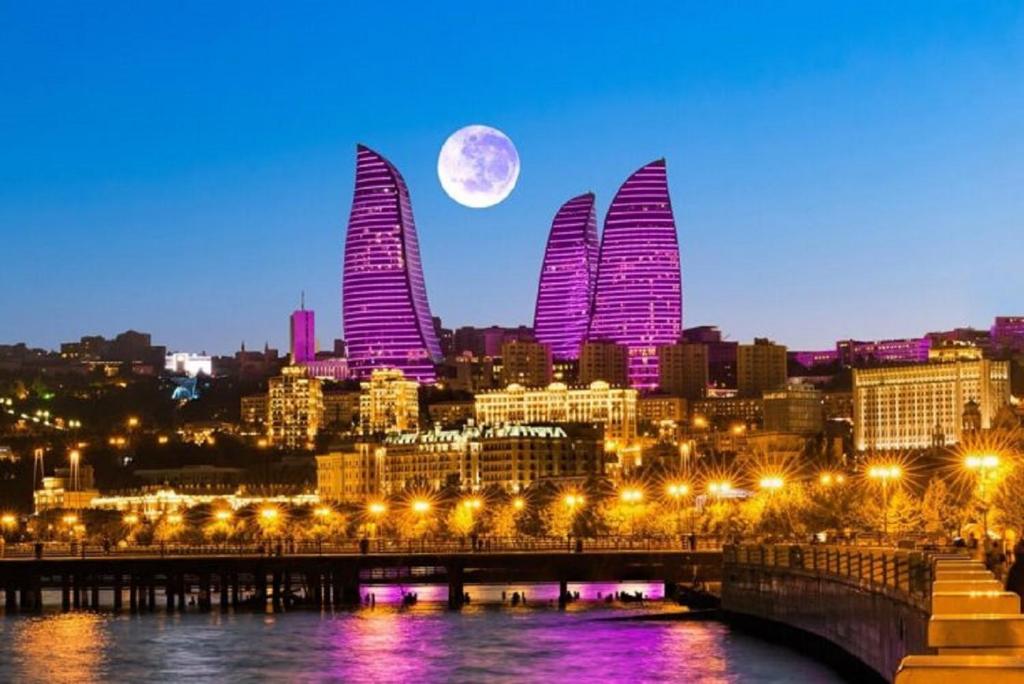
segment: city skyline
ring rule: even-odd
[[[302,289],[318,317],[322,345],[341,333],[336,287],[352,177],[350,154],[357,141],[383,151],[406,174],[418,215],[423,264],[434,312],[450,326],[529,323],[550,215],[567,198],[587,190],[609,199],[628,170],[661,155],[669,160],[687,283],[687,324],[716,324],[734,340],[766,335],[796,349],[815,349],[841,338],[895,339],[966,323],[982,327],[996,314],[1018,310],[1024,277],[1010,257],[1020,245],[1022,162],[1008,151],[1024,136],[1019,119],[1024,28],[1019,8],[991,3],[985,9],[909,5],[893,8],[740,9],[713,13],[662,6],[611,23],[599,7],[585,14],[553,9],[544,28],[528,28],[514,9],[491,32],[459,36],[479,61],[461,60],[441,49],[422,51],[413,77],[407,48],[369,66],[367,37],[341,35],[350,24],[326,9],[323,15],[277,22],[269,51],[262,37],[263,13],[240,19],[217,10],[187,24],[153,9],[120,17],[112,28],[72,5],[46,15],[14,7],[5,25],[18,27],[0,49],[7,60],[30,68],[2,76],[9,103],[1,136],[0,224],[14,259],[0,275],[0,289],[20,295],[0,298],[3,341],[50,347],[83,334],[142,328],[174,348],[219,353],[267,342],[285,349],[288,331],[280,322]],[[508,132],[522,155],[522,175],[509,200],[490,210],[468,210],[448,200],[436,179],[437,150],[451,132],[477,120]],[[391,24],[397,38],[421,35],[427,47],[445,45],[451,23],[410,10]],[[525,48],[512,60],[480,48],[514,30]],[[419,104],[415,123],[401,105],[411,97]],[[135,38],[117,43],[102,39],[111,29]],[[362,8],[353,20],[376,24],[373,10]],[[587,48],[604,43],[615,60]],[[237,27],[232,39],[220,39],[225,24]],[[304,45],[303,54],[290,61],[292,43]]]

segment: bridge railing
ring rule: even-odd
[[[378,538],[368,539],[297,540],[277,539],[251,543],[193,544],[174,542],[146,544],[111,545],[59,542],[7,544],[0,558],[21,559],[36,557],[47,558],[90,558],[119,556],[150,557],[249,555],[281,556],[292,555],[498,553],[558,552],[575,553],[620,551],[716,551],[723,547],[719,538],[706,536],[694,537],[607,536],[591,537],[499,537],[482,536],[456,539],[423,538],[411,539]]]
[[[913,604],[928,604],[934,572],[931,552],[883,547],[816,545],[777,545],[736,545],[723,547],[723,560],[727,564],[776,567],[838,578],[856,583],[866,590],[899,594]]]

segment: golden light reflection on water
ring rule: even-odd
[[[108,643],[107,618],[101,615],[90,613],[69,613],[27,619],[14,622],[7,631],[12,647],[12,664],[15,675],[11,681],[26,682],[72,682],[84,684],[103,681],[102,664]]]

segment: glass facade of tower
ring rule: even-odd
[[[541,271],[534,320],[535,335],[538,341],[550,345],[553,357],[558,360],[577,359],[589,325],[596,278],[599,247],[595,208],[595,198],[592,192],[568,200],[557,212],[552,223]]]
[[[402,176],[392,164],[372,150],[360,145],[357,149],[357,163],[354,194],[346,238],[343,277],[343,321],[350,368],[354,377],[367,378],[374,368],[395,368],[421,383],[435,381],[435,363],[441,360],[440,347],[434,330],[425,287],[416,232],[408,190]]]
[[[627,346],[629,355],[629,377],[631,386],[642,389],[656,388],[658,382],[658,346],[675,342],[680,338],[682,323],[682,286],[677,233],[668,190],[665,161],[658,160],[639,169],[623,183],[612,202],[605,220],[602,237],[593,312],[587,339],[613,341]]]

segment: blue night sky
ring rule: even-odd
[[[411,189],[431,307],[449,325],[531,323],[537,278],[550,219],[563,200],[594,189],[602,216],[618,184],[638,166],[666,156],[681,245],[684,283],[684,325],[717,324],[734,340],[766,335],[795,348],[830,347],[836,338],[909,336],[960,325],[988,326],[995,313],[1024,314],[1024,10],[1019,3],[988,2],[490,3],[439,10],[441,3],[150,3],[0,2],[0,343],[23,341],[49,347],[84,334],[140,329],[172,348],[227,353],[240,343],[287,345],[287,316],[305,289],[323,347],[340,334],[340,273],[357,142],[367,143],[397,164]],[[436,178],[437,151],[450,132],[471,122],[496,126],[514,139],[523,164],[518,186],[507,201],[489,210],[466,209],[447,199]]]

